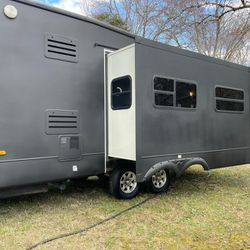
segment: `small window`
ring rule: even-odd
[[[154,89],[157,90],[162,91],[166,91],[173,92],[174,90],[174,80],[165,78],[157,77],[155,77],[154,80]]]
[[[216,97],[231,99],[245,100],[244,99],[244,92],[240,90],[231,89],[227,88],[220,87],[216,87]]]
[[[188,108],[196,108],[196,85],[194,84],[183,82],[177,81],[176,84],[176,105],[177,107]]]
[[[229,101],[217,100],[216,103],[216,108],[217,110],[234,111],[242,111],[240,112],[244,111],[244,104],[241,102],[235,102]]]
[[[128,109],[131,107],[132,101],[131,85],[132,85],[131,77],[129,76],[123,76],[125,77],[118,78],[113,80],[111,84],[111,91],[112,89],[111,97],[111,101],[112,109],[116,110],[123,109]]]
[[[173,95],[169,94],[167,94],[155,93],[155,105],[160,106],[173,106],[174,101],[173,99]]]
[[[217,87],[215,88],[216,104],[216,110],[219,111],[224,111],[243,112],[244,110],[244,91],[240,90],[223,87]]]
[[[155,100],[154,101],[156,106],[168,106],[173,107],[174,105],[174,80],[161,77],[155,77],[154,80],[154,96]]]

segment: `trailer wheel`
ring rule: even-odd
[[[146,183],[147,189],[149,192],[156,193],[160,193],[165,191],[169,188],[170,184],[170,175],[168,170],[166,169],[161,169],[152,176]]]
[[[139,191],[138,187],[138,183],[137,183],[135,170],[131,167],[120,167],[122,168],[116,167],[118,168],[115,168],[110,176],[110,181],[109,179],[111,195],[112,193],[116,198],[121,199],[131,199],[137,195]]]

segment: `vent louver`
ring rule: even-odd
[[[78,41],[77,41],[73,39],[56,35],[52,34],[46,34],[45,37],[45,55],[48,59],[49,58],[66,61],[69,62],[74,62],[74,63],[78,62],[79,58],[79,50]]]
[[[46,133],[49,134],[78,134],[79,132],[79,112],[77,111],[57,110],[47,110],[46,113]]]

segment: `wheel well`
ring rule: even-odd
[[[134,197],[138,194],[139,191],[138,186],[136,179],[135,163],[131,161],[117,160],[113,163],[113,167],[110,171],[109,180],[110,191],[116,198],[123,199],[130,199]]]
[[[209,170],[209,167],[207,163],[204,159],[200,158],[189,158],[182,162],[177,163],[177,165],[179,165],[180,170],[178,174],[178,176],[180,176],[189,168],[194,165],[200,165],[202,166],[204,170]]]
[[[130,167],[136,169],[136,162],[134,161],[122,159],[114,159],[110,160],[110,168],[113,169],[118,167],[119,168],[126,167]]]
[[[168,169],[173,175],[173,173],[177,176],[175,177],[180,177],[190,166],[195,165],[197,164],[202,166],[204,170],[209,170],[209,167],[207,163],[204,159],[200,158],[196,157],[198,158],[193,158],[177,159],[161,162],[159,162],[152,166],[147,172],[143,178],[143,182],[144,181],[151,177],[153,174],[161,169]]]

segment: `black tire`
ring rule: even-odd
[[[113,170],[109,180],[110,191],[112,195],[119,199],[131,199],[135,197],[138,193],[139,191],[138,187],[138,183],[136,181],[136,176],[135,171],[133,167],[118,167]],[[125,183],[126,179],[129,183]],[[127,179],[126,178],[127,175]]]
[[[167,191],[170,185],[170,174],[168,170],[166,169],[162,169],[156,173],[147,181],[146,182],[146,187],[148,192],[155,193],[161,193]],[[160,179],[155,179],[158,178]],[[158,173],[158,177],[157,175]],[[166,176],[166,180],[165,178]]]

